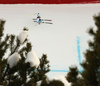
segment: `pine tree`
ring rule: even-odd
[[[44,75],[50,71],[49,67],[50,67],[48,63],[50,62],[47,60],[47,55],[43,54],[43,55],[40,60],[40,64],[38,68],[37,67],[37,71],[39,75],[40,80],[43,80],[41,79],[46,78],[46,75]]]
[[[84,80],[86,85],[94,86],[98,86],[98,82],[100,82],[98,80],[100,76],[98,78],[98,75],[100,71],[99,72],[100,68],[100,14],[98,15],[96,15],[92,18],[94,18],[95,24],[97,28],[96,32],[92,29],[94,28],[90,28],[89,33],[92,37],[93,35],[93,41],[90,40],[88,43],[89,45],[89,49],[86,50],[85,57],[85,61],[81,64],[83,68],[83,70],[82,74],[81,74]]]
[[[42,84],[41,82],[40,86],[64,86],[64,83],[62,81],[58,80],[48,80],[48,81],[44,79],[43,81],[42,79]]]
[[[3,34],[4,30],[4,27],[5,21],[1,19],[0,20],[0,84],[7,84],[3,82],[2,78],[2,74],[5,69],[6,63],[6,59],[3,59],[6,57],[4,57],[7,50],[9,46],[9,44],[7,43],[9,39],[9,36],[7,34],[6,37],[5,36],[3,41],[4,32]]]
[[[32,45],[30,41],[29,43],[27,39],[24,39],[26,40],[22,43],[24,44],[20,44],[20,40],[19,42],[18,37],[12,34],[8,36],[8,34],[5,38],[4,41],[2,41],[4,26],[5,21],[1,20],[0,23],[0,52],[1,50],[0,55],[0,85],[9,86],[36,86],[36,82],[43,79],[44,77],[47,78],[46,73],[49,72],[50,68],[49,70],[50,65],[49,67],[49,61],[47,59],[47,55],[43,54],[43,55],[40,59],[40,64],[37,68],[36,66],[32,67],[31,66],[29,62],[27,63],[25,63],[26,58],[28,53],[32,50]],[[6,58],[11,56],[16,52],[18,52],[18,53],[20,56],[21,57],[17,64],[18,65],[13,66],[15,67],[10,68],[10,66],[7,62],[8,58]],[[7,57],[3,59],[3,58],[6,53],[6,52],[8,48],[9,54],[9,56],[7,56]],[[26,29],[25,27],[24,29]]]
[[[64,86],[64,82],[63,84],[60,80],[52,80],[50,81],[48,86]]]
[[[76,86],[76,85],[78,78],[78,71],[77,67],[72,67],[74,66],[68,68],[71,69],[69,71],[66,77],[66,79],[69,81],[67,82],[72,82],[72,86]]]
[[[93,40],[90,40],[88,41],[89,49],[86,50],[86,53],[84,53],[85,57],[85,59],[81,64],[81,65],[83,68],[82,74],[81,72],[80,75],[81,73],[81,78],[79,79],[77,79],[77,84],[76,82],[77,85],[75,86],[100,86],[100,12],[98,15],[94,15],[93,18],[94,18],[95,24],[97,28],[96,32],[95,30],[94,32],[93,28],[91,28],[89,29],[89,33],[93,38]],[[69,76],[70,73],[68,73],[68,77],[74,77],[72,74]],[[74,82],[72,81],[71,81],[72,83]],[[74,73],[76,72],[75,70]]]

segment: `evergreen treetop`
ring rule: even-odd
[[[27,63],[25,63],[25,59],[27,58],[27,54],[32,50],[32,46],[30,41],[29,43],[26,37],[25,42],[24,40],[23,44],[20,44],[19,40],[20,41],[19,39],[18,41],[18,37],[12,34],[10,35],[5,35],[7,36],[3,39],[5,40],[2,40],[3,36],[4,26],[5,22],[4,20],[0,20],[0,85],[7,86],[36,86],[36,82],[43,79],[43,77],[46,77],[46,73],[50,71],[49,66],[50,68],[49,63],[49,61],[47,59],[47,55],[43,54],[43,55],[40,59],[40,64],[36,69],[35,65],[34,67],[31,67],[29,62]],[[15,53],[16,52],[20,55],[20,59],[14,67],[10,68],[8,63],[7,62],[8,58],[12,55]],[[5,55],[7,50],[9,50],[9,55],[7,59],[7,56],[5,59],[4,56]],[[25,46],[22,46],[23,45]]]

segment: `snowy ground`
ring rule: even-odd
[[[89,36],[86,32],[90,26],[93,26],[94,27],[93,15],[98,13],[100,10],[100,4],[70,4],[58,5],[52,4],[54,5],[33,4],[27,4],[3,5],[1,3],[0,8],[0,18],[6,20],[5,29],[5,33],[13,34],[17,35],[21,32],[24,27],[26,27],[29,29],[28,36],[29,41],[32,42],[33,46],[33,50],[36,52],[38,57],[40,58],[42,55],[43,54],[47,54],[48,58],[48,59],[50,62],[50,66],[51,72],[47,73],[49,77],[53,77],[57,75],[65,75],[68,73],[63,71],[68,71],[69,66],[73,65],[77,65],[79,68],[80,70],[79,63],[80,61],[84,59],[83,56],[84,58],[83,51],[84,53],[87,47],[88,47],[87,42],[91,37],[89,37]],[[41,17],[44,19],[52,19],[53,25],[43,24],[39,24],[41,25],[33,26],[37,23],[34,23],[31,19],[36,17],[35,13],[40,13]],[[79,41],[80,42],[79,47],[77,45],[77,41]],[[78,49],[80,46],[80,52]]]

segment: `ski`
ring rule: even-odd
[[[40,19],[43,21],[51,21],[53,20],[47,19]],[[33,18],[33,20],[38,20],[35,18]]]
[[[47,19],[42,19],[42,21],[51,21],[53,20]]]
[[[54,23],[48,22],[43,22],[42,23],[48,24],[52,24]]]
[[[43,23],[48,24],[52,24],[54,23],[48,22],[40,22]],[[34,21],[32,22],[36,22],[38,21]]]

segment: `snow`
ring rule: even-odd
[[[16,52],[13,54],[9,57],[8,56],[7,64],[9,64],[9,67],[12,68],[17,65],[17,63],[19,60],[19,56],[18,52]]]
[[[36,86],[40,86],[41,84],[41,80],[37,82],[36,85]]]
[[[24,42],[28,35],[28,31],[24,31],[24,29],[20,34],[19,32],[18,38],[21,44]]]
[[[29,62],[31,67],[35,67],[34,66],[37,68],[38,67],[40,63],[39,59],[34,51],[29,52],[27,55],[27,59],[26,57],[25,63]]]
[[[57,76],[56,76],[52,79],[57,80],[59,80],[63,82],[64,84],[64,86],[71,86],[71,82],[70,84],[66,79],[64,75],[59,75]]]
[[[46,4],[47,5],[39,4],[13,4],[15,5],[10,4],[6,5],[0,4],[0,18],[6,20],[5,27],[4,33],[5,31],[5,33],[18,35],[23,28],[23,27],[27,27],[29,29],[28,34],[28,38],[29,40],[32,44],[34,49],[37,53],[37,56],[40,58],[44,53],[47,54],[48,58],[48,59],[50,62],[50,69],[53,70],[64,70],[68,71],[69,67],[69,66],[74,65],[74,64],[79,66],[78,54],[77,49],[77,37],[81,38],[80,39],[80,46],[81,60],[85,59],[83,53],[88,47],[87,41],[90,39],[90,36],[86,33],[87,29],[91,26],[95,27],[93,19],[93,15],[98,13],[99,11],[100,13],[100,4],[63,4],[59,5],[51,4],[50,5]],[[41,18],[46,19],[52,19],[53,24],[52,25],[44,24],[37,25],[35,26],[36,22],[35,24],[32,19],[35,18],[36,18],[36,13],[40,13]],[[47,75],[50,77],[53,77],[61,74],[65,75],[68,73],[66,72],[54,72],[50,71]],[[21,43],[24,41],[23,36],[21,36],[23,40]]]
[[[49,81],[54,80],[60,80],[63,84],[64,82],[64,86],[71,86],[71,82],[70,84],[66,79],[64,75],[59,75],[54,77],[48,80],[51,80]],[[41,81],[42,80],[38,81],[36,86],[40,86],[41,85]]]

